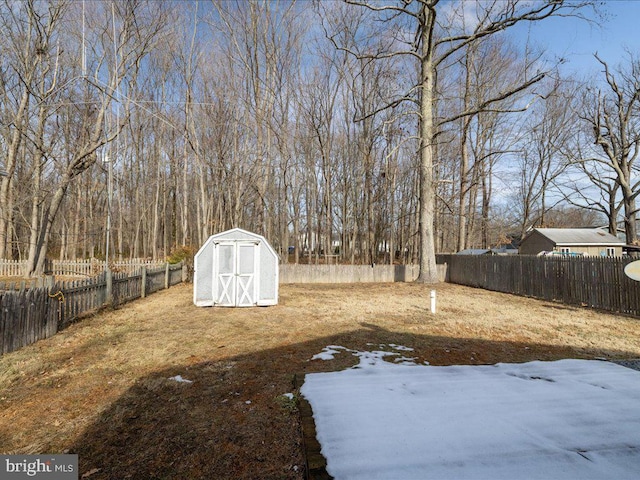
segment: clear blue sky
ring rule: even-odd
[[[614,66],[625,59],[624,46],[640,56],[640,0],[607,0],[600,9],[608,16],[604,22],[600,22],[596,17],[592,17],[597,24],[593,24],[569,18],[557,18],[549,19],[518,31],[516,38],[525,38],[528,33],[531,40],[542,47],[546,47],[550,54],[566,59],[563,69],[566,73],[574,72],[581,76],[602,71],[593,55],[596,51],[604,61]]]

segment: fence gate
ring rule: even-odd
[[[257,274],[258,267],[257,242],[248,242],[232,241],[230,242],[220,242],[215,244],[214,262],[217,267],[217,272],[213,287],[214,305],[223,306],[253,306],[257,304]]]

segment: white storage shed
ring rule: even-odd
[[[208,239],[196,254],[194,260],[194,305],[199,306],[236,306],[240,307],[276,305],[278,301],[279,261],[277,254],[264,237],[239,228],[235,228],[212,236]]]

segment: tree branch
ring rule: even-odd
[[[442,125],[453,122],[459,119],[479,114],[484,112],[501,113],[512,113],[525,111],[530,107],[531,102],[521,109],[488,109],[488,106],[506,99],[528,88],[532,85],[540,81],[545,77],[546,73],[542,73],[513,89],[504,92],[493,98],[486,100],[475,107],[464,111],[458,114],[440,121],[438,125]]]

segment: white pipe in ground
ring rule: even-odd
[[[431,313],[434,314],[436,313],[436,291],[434,290],[432,290],[430,294],[431,304]]]

